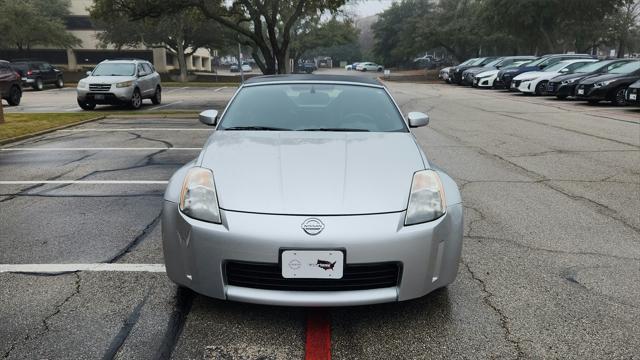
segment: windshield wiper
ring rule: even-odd
[[[370,131],[366,129],[356,128],[311,128],[307,129],[302,129],[297,131],[318,131],[337,132],[368,132]]]
[[[221,129],[222,130],[231,130],[244,131],[242,130],[249,131],[291,131],[291,129],[280,128],[276,127],[260,126],[234,126],[236,127],[232,127]]]

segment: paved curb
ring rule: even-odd
[[[97,117],[68,124],[53,128],[43,130],[33,133],[22,135],[15,137],[0,140],[0,145],[4,145],[16,142],[38,136],[53,132],[70,127],[80,125],[86,123],[104,119],[108,116],[100,116]]]

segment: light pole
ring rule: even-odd
[[[241,78],[241,82],[243,85],[244,81],[244,74],[242,66],[243,65],[242,58],[242,52],[240,43],[238,43],[238,64],[240,72]]]

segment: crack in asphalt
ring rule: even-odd
[[[140,301],[129,315],[125,320],[121,327],[119,331],[113,339],[105,353],[101,359],[106,360],[114,359],[117,355],[122,347],[129,336],[133,328],[137,323],[140,317],[142,308],[143,308],[147,301],[149,296],[149,291],[148,291],[144,298]]]
[[[566,281],[577,286],[587,292],[606,299],[616,304],[636,309],[640,309],[640,306],[620,300],[612,296],[598,292],[588,287],[579,281],[577,278],[578,273],[577,268],[567,268],[560,272],[560,277]],[[596,268],[602,268],[605,266],[593,267]],[[586,267],[582,269],[589,269]]]
[[[151,222],[147,224],[140,234],[137,235],[127,246],[122,249],[115,255],[109,259],[104,262],[107,263],[115,263],[136,248],[155,228],[160,222],[162,214],[162,210]]]
[[[179,286],[176,292],[174,309],[170,316],[164,336],[160,346],[155,354],[154,358],[159,360],[170,359],[173,352],[183,331],[186,320],[191,310],[196,294],[192,291],[184,287]]]
[[[487,289],[486,283],[480,278],[476,274],[470,267],[468,263],[461,259],[461,262],[470,274],[473,280],[478,283],[484,296],[482,296],[483,302],[499,316],[500,325],[504,332],[504,337],[507,342],[513,345],[517,354],[516,359],[521,359],[525,355],[522,349],[520,342],[512,332],[510,328],[510,320],[499,307],[489,299],[496,296]]]
[[[488,151],[481,147],[477,147],[480,154],[497,159],[514,167],[524,173],[524,175],[537,180],[532,180],[531,182],[537,181],[544,186],[577,201],[585,203],[596,210],[600,214],[610,218],[619,222],[628,228],[639,234],[640,234],[640,228],[630,223],[625,219],[619,215],[617,211],[609,207],[594,200],[581,196],[572,194],[550,183],[553,180],[546,177],[509,160],[501,155],[495,154]],[[443,136],[451,138],[463,144],[467,143],[458,137],[433,128],[432,129]]]
[[[0,203],[2,203],[10,201],[21,195],[25,194],[27,192],[45,185],[47,185],[43,183],[39,184],[37,184],[24,188],[20,189],[17,193],[12,194],[7,197],[3,199],[0,199]],[[61,174],[45,179],[48,181],[56,180],[69,173],[75,169],[71,169]]]
[[[71,273],[75,275],[76,279],[74,283],[74,288],[71,294],[70,294],[58,304],[54,305],[54,311],[41,320],[41,324],[42,330],[37,333],[32,337],[28,332],[22,339],[13,342],[9,349],[4,353],[4,358],[8,358],[11,354],[11,352],[15,349],[19,342],[23,343],[29,340],[37,339],[39,337],[45,334],[50,330],[49,321],[58,314],[62,311],[62,307],[70,301],[74,297],[80,293],[80,286],[81,278],[79,272],[75,271]],[[63,275],[62,273],[57,275],[51,275],[54,276]],[[64,275],[68,275],[70,273],[65,273]]]
[[[153,142],[157,142],[162,144],[169,148],[173,148],[174,146],[171,142],[164,140],[162,140],[144,136],[134,132],[129,132],[127,133],[134,136],[134,138],[130,139],[129,140],[129,141],[134,140],[141,139]]]

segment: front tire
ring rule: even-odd
[[[42,80],[43,79],[37,78],[33,86],[33,89],[37,91],[42,91],[44,88],[44,84]]]
[[[139,89],[135,89],[129,104],[131,109],[136,110],[140,109],[142,105],[142,98]]]
[[[534,93],[534,95],[539,96],[544,95],[546,87],[547,87],[547,82],[545,81],[541,81],[541,82],[537,84]]]
[[[81,108],[86,111],[90,111],[94,109],[95,109],[96,105],[94,102],[88,101],[83,101],[79,99],[78,98],[77,102],[80,107]]]
[[[617,89],[615,93],[612,101],[614,105],[619,106],[626,106],[626,96],[625,92],[626,92],[625,88],[621,87]]]
[[[7,102],[12,106],[17,106],[19,105],[21,101],[22,93],[21,89],[17,86],[13,86],[10,90],[9,97],[7,98]]]
[[[64,86],[64,81],[62,77],[59,77],[56,81],[55,85],[57,89],[58,88],[63,88]]]
[[[160,86],[159,85],[156,89],[154,96],[151,98],[152,102],[154,105],[158,105],[161,104],[161,93],[162,91]]]

